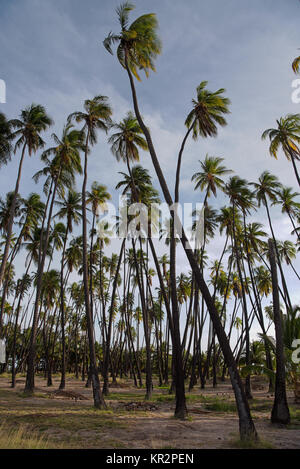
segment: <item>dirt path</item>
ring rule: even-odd
[[[184,422],[173,419],[173,397],[168,394],[168,390],[155,388],[152,401],[148,404],[143,401],[145,389],[136,389],[128,382],[123,381],[117,388],[110,388],[111,393],[107,401],[107,411],[98,411],[93,408],[92,391],[86,388],[82,382],[71,377],[67,379],[66,393],[56,393],[60,377],[54,377],[54,386],[47,389],[44,379],[37,378],[35,396],[28,398],[23,395],[25,378],[18,376],[16,389],[11,390],[8,377],[0,377],[0,420],[4,427],[13,428],[24,426],[32,432],[44,435],[48,442],[49,447],[80,448],[151,448],[155,449],[218,448],[233,448],[238,437],[238,421],[230,382],[222,383],[214,390],[209,384],[204,391],[197,388],[188,395],[189,418]],[[289,397],[292,419],[291,425],[286,429],[271,425],[269,419],[272,406],[272,398],[265,389],[253,390],[254,399],[251,405],[253,418],[264,447],[300,449],[300,405],[293,402],[292,393]]]

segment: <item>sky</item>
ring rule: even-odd
[[[195,191],[190,177],[200,168],[199,162],[206,154],[223,157],[227,167],[243,178],[254,182],[265,169],[278,176],[283,184],[297,188],[292,166],[281,153],[278,161],[269,156],[267,142],[260,139],[265,128],[274,127],[278,118],[287,114],[300,112],[300,105],[292,102],[292,82],[296,78],[290,66],[300,47],[299,27],[300,5],[299,0],[209,0],[158,0],[135,0],[136,8],[131,15],[132,20],[144,13],[153,12],[157,14],[163,49],[156,62],[156,71],[136,85],[141,111],[150,129],[160,162],[169,186],[173,191],[177,154],[185,132],[184,122],[200,82],[207,79],[211,92],[223,87],[231,101],[228,125],[220,130],[217,137],[188,142],[183,160],[180,194],[182,202],[203,202],[203,194]],[[60,135],[68,114],[82,109],[84,100],[99,94],[108,96],[114,112],[113,119],[118,122],[132,107],[128,78],[115,57],[107,53],[101,42],[110,31],[120,32],[115,11],[120,2],[114,0],[0,0],[1,21],[0,34],[0,46],[1,56],[0,79],[5,80],[7,91],[6,104],[0,104],[0,110],[10,118],[17,117],[22,109],[33,102],[43,104],[56,123],[45,138],[50,146],[52,131]],[[114,189],[121,177],[117,172],[127,170],[123,164],[116,162],[110,151],[105,134],[100,134],[98,143],[89,157],[89,185],[95,180],[106,185],[116,201],[117,193]],[[20,190],[23,197],[38,189],[32,180],[32,174],[42,167],[38,154],[26,158]],[[1,195],[13,189],[19,155],[15,154],[12,163],[1,169]],[[272,208],[276,236],[280,239],[290,239],[291,226],[278,208]],[[294,303],[300,301],[298,280],[289,269],[287,275]],[[208,252],[212,260],[218,257],[222,249],[223,240],[219,238],[212,242]],[[159,187],[149,156],[144,152],[140,163],[150,170],[154,184]],[[184,254],[179,248],[178,273],[189,270]],[[262,209],[253,216],[255,220],[265,223],[267,217]],[[215,208],[225,204],[220,193],[217,199],[209,201]]]

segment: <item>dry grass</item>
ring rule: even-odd
[[[48,449],[49,447],[47,439],[43,435],[39,435],[28,431],[28,427],[21,425],[16,429],[7,427],[3,423],[0,428],[0,449]],[[60,445],[56,448],[61,447]]]

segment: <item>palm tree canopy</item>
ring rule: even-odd
[[[154,13],[145,14],[137,18],[129,27],[129,14],[135,7],[132,3],[126,2],[117,7],[116,11],[121,28],[121,32],[117,34],[110,32],[103,42],[105,48],[112,54],[112,45],[118,42],[117,53],[118,60],[125,69],[126,67],[126,60],[130,70],[137,79],[141,80],[137,70],[143,70],[148,78],[150,70],[155,71],[154,61],[157,55],[161,53],[161,42],[157,34],[158,21]]]
[[[87,195],[87,204],[91,204],[92,206],[92,211],[95,216],[99,211],[99,210],[104,211],[106,210],[107,206],[107,201],[111,199],[111,194],[107,191],[107,187],[105,185],[99,184],[95,181],[92,184],[90,193],[88,190]]]
[[[29,156],[36,152],[39,148],[43,148],[45,144],[44,140],[41,137],[41,132],[46,131],[53,123],[52,119],[48,115],[43,105],[32,104],[32,105],[21,111],[20,119],[14,119],[10,121],[12,126],[15,130],[11,136],[18,139],[15,145],[15,152],[21,145],[27,145]]]
[[[57,216],[61,219],[66,218],[67,220],[67,226],[68,232],[72,233],[73,229],[73,224],[78,225],[81,219],[81,194],[76,192],[72,189],[69,189],[67,197],[63,197],[63,201],[56,201],[56,205],[60,208],[58,212],[55,216]]]
[[[204,161],[199,161],[201,166],[201,171],[197,172],[193,175],[191,180],[196,182],[195,189],[196,191],[199,187],[201,191],[206,190],[207,192],[207,196],[210,197],[211,193],[216,197],[217,188],[223,190],[224,186],[224,182],[221,177],[232,172],[231,170],[226,169],[226,167],[221,164],[224,160],[223,158],[206,155]]]
[[[0,166],[3,164],[7,164],[8,160],[9,162],[11,158],[12,145],[11,143],[12,139],[12,136],[11,132],[12,126],[11,121],[7,121],[5,114],[1,113],[0,114]]]
[[[248,186],[248,182],[244,179],[237,176],[232,176],[225,187],[225,191],[229,197],[232,204],[241,209],[245,213],[249,212],[251,208],[255,207],[253,200],[253,194],[250,190]]]
[[[254,188],[254,193],[258,202],[259,207],[261,203],[266,204],[267,197],[274,203],[277,199],[278,191],[282,188],[277,176],[273,175],[268,171],[264,171],[259,178],[258,183],[254,182],[250,183]]]
[[[142,135],[143,133],[133,113],[129,111],[124,119],[118,124],[113,124],[111,128],[118,131],[109,138],[109,144],[111,144],[111,151],[118,161],[123,160],[124,162],[131,161],[139,161],[139,148],[147,151],[148,146],[146,141]]]
[[[264,131],[262,135],[263,140],[269,137],[270,142],[269,151],[270,155],[277,159],[280,147],[289,161],[291,158],[291,152],[295,158],[299,160],[300,158],[300,150],[298,146],[300,142],[300,114],[289,114],[285,117],[282,117],[276,121],[277,125],[277,128],[271,128]]]
[[[230,112],[228,108],[230,101],[229,99],[223,96],[223,94],[226,90],[222,88],[214,92],[212,92],[206,89],[207,81],[202,81],[197,88],[197,98],[192,100],[193,108],[188,115],[186,119],[185,124],[188,128],[193,127],[193,138],[196,139],[200,136],[205,137],[213,137],[217,135],[217,125],[224,127],[227,123],[223,115]]]
[[[88,135],[88,143],[93,145],[97,143],[97,130],[102,130],[106,132],[111,124],[111,120],[112,110],[110,105],[108,101],[108,96],[99,95],[92,98],[94,99],[85,100],[84,105],[84,112],[75,112],[69,115],[68,120],[69,124],[73,119],[78,123],[84,122],[84,126],[82,131],[86,131]]]

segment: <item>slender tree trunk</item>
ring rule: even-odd
[[[86,141],[86,147],[84,165],[84,176],[82,188],[82,208],[83,252],[83,275],[84,291],[87,325],[89,346],[90,366],[94,403],[95,408],[105,408],[106,406],[101,390],[96,358],[94,331],[94,327],[91,309],[89,292],[88,271],[87,235],[86,199],[87,172],[88,146],[89,138],[90,134],[88,129]]]
[[[61,381],[59,387],[60,391],[61,390],[65,389],[66,362],[66,352],[65,329],[65,316],[64,293],[64,263],[66,246],[68,234],[68,227],[67,225],[65,236],[63,247],[61,262],[60,283],[60,302],[61,324],[61,330],[62,350],[61,373]]]
[[[287,401],[286,390],[285,367],[284,347],[282,322],[280,309],[277,274],[275,249],[273,239],[268,239],[269,250],[269,254],[271,270],[272,280],[273,310],[274,314],[274,321],[276,340],[276,368],[275,391],[275,397],[271,415],[271,419],[272,423],[289,424],[290,420],[290,415]]]
[[[182,229],[181,240],[182,244],[191,267],[194,273],[196,281],[203,296],[210,314],[219,342],[221,348],[227,365],[235,395],[239,417],[240,435],[242,439],[257,437],[257,435],[253,421],[251,417],[249,406],[238,371],[237,366],[228,341],[226,334],[224,330],[214,303],[207,286],[203,278],[197,262],[190,247],[187,239]],[[126,52],[125,55],[125,65],[130,82],[135,113],[138,121],[146,138],[151,158],[164,195],[165,199],[169,206],[172,206],[172,199],[170,194],[155,151],[149,131],[143,121],[139,111],[136,93],[133,78],[128,66]]]
[[[104,356],[103,373],[103,394],[108,396],[109,392],[108,375],[110,351],[110,346],[112,330],[112,326],[114,310],[114,305],[117,288],[119,274],[124,248],[125,248],[126,238],[124,238],[122,242],[117,266],[114,279],[113,284],[111,299],[111,303],[109,313],[107,334],[106,343],[106,348]]]
[[[14,194],[10,209],[10,213],[8,223],[6,234],[6,240],[0,268],[0,287],[2,284],[5,272],[5,269],[8,257],[11,239],[14,219],[15,213],[16,204],[19,188],[21,177],[23,163],[25,154],[26,144],[25,142],[22,151],[21,158],[19,164],[18,173],[15,188]],[[0,328],[0,334],[2,331]]]
[[[50,234],[50,229],[53,209],[55,197],[57,189],[58,180],[59,176],[57,176],[54,185],[53,193],[51,203],[49,209],[48,220],[46,232],[46,238],[44,241],[43,230],[43,225],[42,228],[41,237],[39,251],[38,268],[37,275],[36,296],[34,306],[34,310],[31,331],[30,337],[30,341],[27,365],[27,371],[25,388],[25,392],[32,393],[34,389],[34,375],[36,351],[36,335],[38,326],[40,301],[42,285],[42,279],[45,262],[48,246]]]

